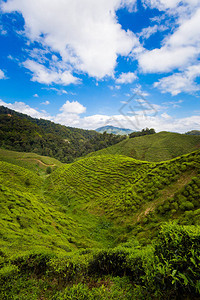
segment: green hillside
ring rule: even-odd
[[[198,298],[200,294],[199,280],[200,274],[200,200],[200,152],[199,150],[165,162],[145,162],[121,155],[110,155],[87,157],[68,165],[58,164],[49,176],[34,169],[32,159],[37,157],[27,153],[24,167],[17,165],[19,153],[8,152],[7,158],[11,163],[4,161],[0,163],[0,299],[126,299],[189,299]],[[46,157],[44,163],[56,163],[56,161]],[[5,160],[6,153],[2,151],[0,156]]]
[[[3,161],[11,163],[25,168],[39,173],[43,173],[46,171],[47,167],[52,167],[50,168],[54,169],[62,165],[63,164],[59,161],[51,157],[38,155],[39,154],[22,152],[11,151],[3,149],[0,149],[0,161]]]
[[[200,136],[197,136],[182,134],[166,132],[160,132],[160,133],[138,137],[126,139],[117,144],[102,150],[98,151],[88,154],[88,156],[94,156],[111,154],[114,155],[123,155],[134,158],[139,160],[156,162],[168,160],[190,152],[200,148]]]
[[[181,192],[185,185],[189,184],[194,177],[198,175],[200,163],[200,152],[198,151],[166,162],[154,163],[139,161],[125,156],[113,155],[98,156],[86,158],[74,163],[58,169],[47,179],[47,188],[50,195],[58,198],[61,202],[70,207],[71,206],[87,210],[93,214],[100,215],[105,215],[110,219],[126,224],[129,222],[132,224],[142,220],[143,210],[150,208],[149,212],[154,210],[168,198],[173,198],[176,193]],[[179,211],[179,207],[170,216],[174,218],[180,217],[185,210]],[[199,205],[194,201],[194,208]],[[187,201],[187,197],[183,197],[183,200]],[[147,212],[143,215],[147,216]]]
[[[33,152],[40,155],[53,157],[65,163],[68,162],[72,162],[76,158],[94,151],[96,151],[122,141],[124,137],[108,134],[101,134],[93,130],[85,130],[76,128],[68,127],[46,120],[33,118],[27,115],[15,111],[2,106],[0,106],[0,147],[4,149],[25,152]]]

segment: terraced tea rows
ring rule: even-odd
[[[134,158],[140,160],[154,162],[169,160],[174,158],[191,152],[197,150],[200,146],[200,136],[191,136],[184,134],[173,133],[167,132],[160,132],[160,133],[138,137],[126,139],[119,143],[110,147],[88,154],[87,156],[95,156],[111,154],[116,155],[123,155]]]
[[[52,195],[63,196],[70,207],[70,199],[76,198],[79,206],[79,200],[86,205],[82,206],[95,213],[95,207],[102,208],[97,212],[101,211],[109,216],[119,217],[127,215],[134,215],[137,211],[144,203],[152,201],[162,196],[162,190],[178,181],[181,175],[190,170],[194,170],[198,171],[199,165],[199,152],[196,152],[167,162],[155,163],[150,163],[138,161],[124,156],[99,156],[83,159],[66,167],[63,167],[53,173],[48,180],[48,189]]]

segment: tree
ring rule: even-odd
[[[46,173],[49,174],[52,172],[52,169],[49,165],[46,169]]]

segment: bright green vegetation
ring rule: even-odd
[[[9,150],[28,152],[33,152],[40,155],[53,157],[65,163],[68,162],[72,162],[76,158],[94,151],[96,151],[122,141],[124,137],[111,134],[101,134],[93,130],[85,130],[76,128],[68,127],[53,123],[53,122],[41,119],[36,119],[31,117],[14,111],[0,105],[0,147]]]
[[[128,138],[117,144],[102,150],[88,154],[88,156],[92,156],[112,154],[124,155],[140,160],[149,161],[153,161],[157,162],[160,161],[169,160],[178,156],[188,153],[197,149],[200,147],[200,136],[195,136],[175,133],[165,132],[159,132],[161,133],[154,134],[138,137],[132,138]]]
[[[7,158],[9,162],[5,161],[5,153],[1,152],[1,156],[4,160],[0,162],[0,299],[99,299],[199,299],[200,292],[200,150],[167,161],[157,162],[145,162],[121,155],[104,155],[87,157],[68,165],[58,164],[56,169],[52,168],[51,172],[37,172],[32,165],[32,161],[27,159],[25,168],[16,164],[19,154],[9,152]],[[51,158],[45,158],[45,162],[53,164]]]
[[[14,164],[36,172],[39,174],[43,174],[46,170],[49,167],[53,169],[62,166],[61,162],[53,158],[47,156],[43,156],[33,153],[19,152],[6,150],[4,149],[0,149],[0,160]]]

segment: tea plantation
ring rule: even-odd
[[[0,299],[137,299],[199,299],[200,294],[200,151],[198,150],[167,161],[154,162],[140,161],[127,156],[106,154],[82,158],[76,162],[66,165],[51,159],[29,155],[20,160],[19,153],[2,151],[0,165]],[[46,172],[47,166],[51,166],[51,172]],[[38,165],[38,160],[44,163]]]
[[[136,159],[141,160],[156,162],[167,160],[169,160],[176,157],[190,152],[199,149],[200,145],[200,135],[191,135],[183,134],[168,132],[163,131],[155,134],[148,135],[132,138],[128,138],[120,142],[115,145],[109,147],[95,152],[90,153],[86,156],[106,155],[108,154],[121,155],[125,155]]]

